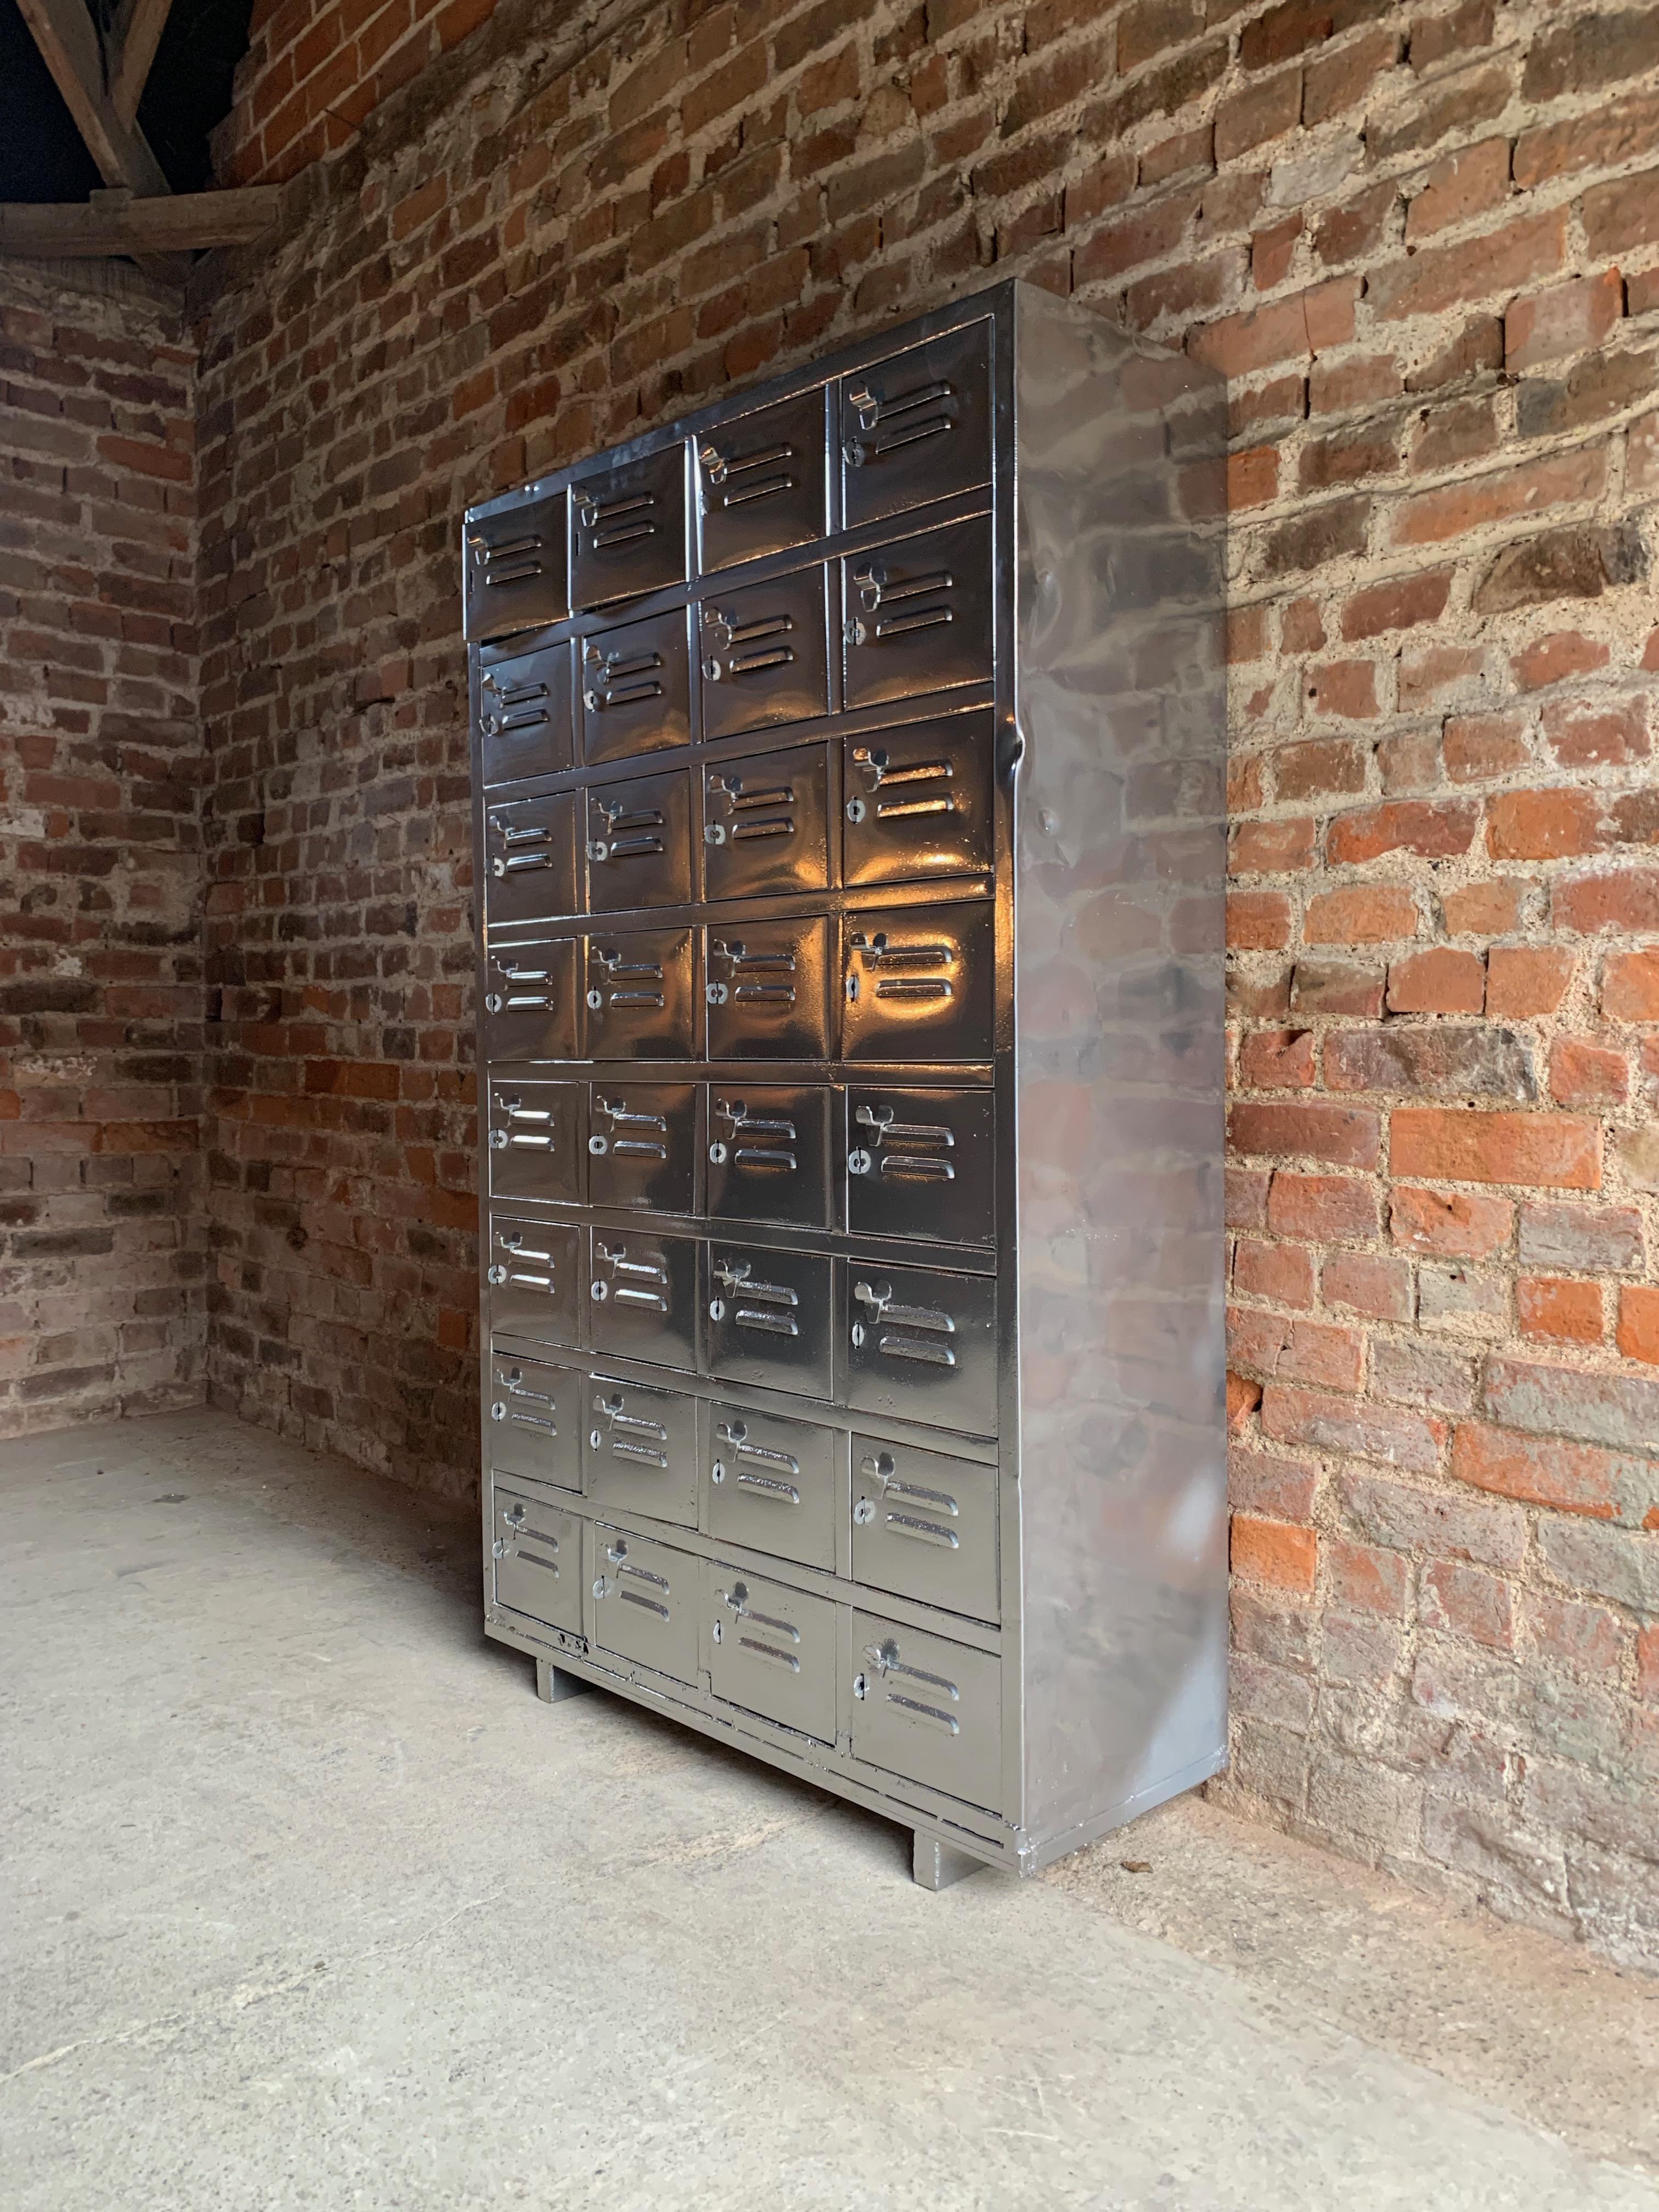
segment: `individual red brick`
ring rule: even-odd
[[[1310,357],[1352,338],[1358,280],[1349,277],[1333,280],[1304,293],[1212,322],[1188,335],[1188,351],[1230,378],[1241,377],[1283,361]]]
[[[1385,266],[1367,281],[1367,301],[1383,319],[1443,313],[1459,304],[1504,295],[1558,271],[1564,264],[1567,247],[1565,210],[1516,220],[1498,229],[1456,244],[1421,249],[1415,257]],[[1607,251],[1592,244],[1592,252]]]
[[[1423,474],[1441,473],[1496,452],[1500,443],[1500,434],[1492,397],[1481,395],[1455,400],[1425,411],[1412,441],[1410,457],[1413,470]]]
[[[1542,948],[1493,946],[1488,955],[1486,1013],[1492,1018],[1528,1018],[1553,1013],[1559,1007],[1570,985],[1575,964],[1571,953]]]
[[[1378,355],[1331,362],[1321,360],[1313,365],[1308,382],[1308,411],[1314,416],[1340,413],[1396,397],[1404,387],[1399,362],[1391,356]]]
[[[1482,677],[1486,659],[1480,648],[1433,645],[1416,653],[1402,653],[1397,677],[1397,703],[1401,713],[1428,710],[1441,705],[1445,694],[1473,690]]]
[[[1633,1022],[1659,1022],[1659,949],[1647,949],[1638,951],[1609,955],[1603,969],[1601,998],[1602,1012],[1613,1019]]]
[[[1650,748],[1645,702],[1638,696],[1595,708],[1577,701],[1553,702],[1544,709],[1543,724],[1545,738],[1559,765],[1571,769],[1628,765],[1648,757]]]
[[[1415,937],[1419,924],[1416,902],[1409,891],[1391,885],[1351,885],[1317,895],[1310,901],[1304,928],[1304,939],[1310,943],[1356,944],[1385,942]]]
[[[1224,1218],[1228,1228],[1267,1228],[1267,1194],[1271,1176],[1267,1170],[1249,1170],[1229,1164],[1225,1170]]]
[[[1488,806],[1487,847],[1494,859],[1535,860],[1586,855],[1604,850],[1607,842],[1602,798],[1595,791],[1574,787],[1503,792],[1493,796]]]
[[[1637,1662],[1637,1694],[1644,1699],[1659,1702],[1659,1620],[1643,1626],[1638,1633]]]
[[[1231,817],[1259,809],[1264,803],[1265,786],[1261,756],[1233,756],[1229,758],[1226,775],[1226,811]]]
[[[1449,947],[1436,947],[1390,963],[1387,1001],[1390,1012],[1407,1013],[1479,1013],[1483,1010],[1486,981],[1485,962],[1477,953]]]
[[[1630,1641],[1629,1632],[1619,1616],[1604,1607],[1587,1604],[1540,1589],[1525,1594],[1525,1619],[1534,1649],[1553,1661],[1574,1666],[1604,1678],[1618,1676]]]
[[[1298,459],[1297,488],[1303,493],[1336,489],[1379,475],[1392,473],[1400,466],[1398,433],[1391,428],[1363,425],[1340,429],[1304,443]]]
[[[1251,235],[1251,279],[1258,292],[1274,289],[1288,275],[1303,228],[1303,219],[1299,212]]]
[[[1659,1365],[1659,1287],[1645,1285],[1626,1285],[1620,1288],[1617,1329],[1617,1346],[1625,1358]]]
[[[1411,730],[1383,740],[1376,747],[1375,757],[1384,791],[1390,798],[1435,789],[1445,781],[1437,735],[1430,729]]]
[[[175,446],[135,439],[111,433],[100,436],[96,441],[99,453],[116,469],[131,471],[148,477],[183,483],[191,481],[194,471],[191,454]]]
[[[1260,1404],[1262,1393],[1261,1382],[1229,1370],[1226,1376],[1226,1419],[1230,1433],[1237,1434],[1246,1431]]]
[[[1437,1468],[1448,1429],[1439,1419],[1408,1408],[1376,1404],[1270,1381],[1264,1388],[1261,1409],[1262,1431],[1276,1441],[1341,1453],[1419,1473],[1431,1472]]]
[[[1397,1617],[1403,1613],[1410,1584],[1410,1562],[1401,1553],[1341,1537],[1328,1539],[1325,1547],[1333,1601],[1345,1607]]]
[[[1375,1320],[1403,1322],[1412,1318],[1411,1270],[1406,1261],[1389,1255],[1343,1253],[1327,1258],[1321,1273],[1322,1296],[1327,1305],[1340,1307]]]
[[[1305,417],[1306,380],[1298,374],[1277,378],[1251,388],[1229,392],[1229,426],[1231,434],[1240,436],[1273,427],[1289,427],[1301,422]]]
[[[1302,77],[1300,70],[1291,67],[1270,78],[1247,84],[1240,92],[1221,100],[1215,111],[1214,139],[1216,160],[1219,165],[1297,128],[1302,111]]]
[[[1135,208],[1096,231],[1076,251],[1074,265],[1077,283],[1097,283],[1161,260],[1176,252],[1188,235],[1201,204],[1201,191],[1189,185]]]
[[[1273,1175],[1267,1200],[1266,1224],[1276,1237],[1306,1237],[1321,1243],[1374,1238],[1380,1230],[1376,1186],[1356,1177],[1301,1174],[1282,1169]]]
[[[1455,571],[1446,567],[1365,588],[1346,600],[1341,614],[1341,635],[1350,642],[1437,620],[1445,610]]]
[[[1376,666],[1370,661],[1346,661],[1320,664],[1310,668],[1304,686],[1311,714],[1349,719],[1372,719],[1380,712],[1375,689]]]
[[[1237,1513],[1231,1516],[1231,1572],[1241,1578],[1292,1592],[1310,1594],[1314,1589],[1317,1566],[1317,1538],[1313,1529]]]
[[[1395,1243],[1407,1249],[1443,1257],[1474,1259],[1489,1258],[1509,1246],[1514,1230],[1514,1207],[1510,1200],[1459,1192],[1443,1192],[1396,1184],[1390,1194],[1390,1232]]]
[[[1403,850],[1429,859],[1453,858],[1468,851],[1480,819],[1480,809],[1474,802],[1459,799],[1441,801],[1397,801],[1338,817],[1328,835],[1328,857],[1334,866],[1361,864]]]
[[[1391,1171],[1401,1176],[1563,1188],[1599,1189],[1601,1177],[1601,1130],[1596,1123],[1565,1114],[1467,1110],[1399,1107],[1392,1113],[1390,1129]]]
[[[1313,1271],[1310,1255],[1304,1247],[1253,1238],[1240,1240],[1234,1256],[1233,1283],[1237,1291],[1304,1310],[1313,1304]]]
[[[1614,1105],[1622,1103],[1629,1092],[1629,1066],[1625,1054],[1583,1038],[1565,1037],[1555,1039],[1550,1050],[1549,1084],[1551,1096],[1560,1104],[1570,1106]]]
[[[1468,222],[1504,201],[1510,191],[1510,143],[1506,137],[1492,138],[1442,158],[1430,171],[1423,189],[1410,203],[1405,234],[1413,246],[1443,228]]]
[[[1494,0],[1463,0],[1449,12],[1416,16],[1410,26],[1408,52],[1412,70],[1420,73],[1467,52],[1492,44],[1494,25]]]
[[[1246,664],[1262,659],[1268,649],[1267,610],[1264,602],[1229,609],[1227,617],[1227,659],[1230,665]]]
[[[1424,1627],[1504,1650],[1514,1644],[1514,1614],[1511,1586],[1507,1581],[1476,1567],[1455,1562],[1432,1561],[1423,1571],[1419,1606]]]
[[[1590,501],[1599,498],[1605,483],[1606,453],[1598,444],[1566,453],[1528,462],[1405,499],[1395,512],[1391,542],[1399,546],[1443,543],[1476,530],[1543,512],[1552,506]]]
[[[1490,781],[1509,775],[1524,764],[1528,756],[1519,718],[1512,715],[1482,714],[1449,716],[1443,730],[1442,748],[1447,775],[1456,783]]]
[[[1289,945],[1291,913],[1288,896],[1281,892],[1229,892],[1226,907],[1226,941],[1235,950],[1273,950]]]
[[[1378,78],[1395,65],[1399,49],[1399,33],[1392,27],[1380,27],[1359,39],[1310,61],[1305,72],[1303,114],[1304,124],[1310,129],[1336,115],[1348,112],[1367,98]]]
[[[1624,309],[1623,280],[1618,270],[1607,270],[1595,276],[1577,278],[1543,292],[1522,296],[1510,304],[1505,317],[1505,363],[1513,371],[1601,346]]]
[[[1310,1464],[1275,1454],[1233,1448],[1229,1455],[1229,1497],[1236,1510],[1272,1519],[1304,1522],[1311,1519],[1318,1478]]]
[[[1279,1376],[1342,1392],[1355,1393],[1360,1389],[1364,1372],[1364,1341],[1358,1331],[1299,1318],[1291,1324],[1288,1343],[1277,1364]]]
[[[1305,1157],[1363,1170],[1376,1166],[1380,1154],[1380,1122],[1373,1109],[1319,1103],[1272,1103],[1239,1101],[1229,1111],[1229,1135],[1235,1150],[1241,1155],[1285,1158]]]
[[[1598,259],[1613,257],[1659,241],[1659,171],[1651,170],[1619,182],[1602,185],[1585,192],[1581,205],[1582,219],[1591,256]]]
[[[1590,872],[1553,884],[1551,895],[1552,918],[1557,927],[1592,934],[1605,928],[1645,933],[1659,932],[1659,870],[1621,866],[1613,870]]]
[[[1566,1443],[1559,1438],[1524,1435],[1477,1421],[1459,1422],[1453,1441],[1451,1471],[1460,1480],[1501,1495],[1599,1519],[1615,1519],[1620,1512],[1623,1471],[1628,1463],[1615,1453],[1596,1446]]]
[[[1321,649],[1326,642],[1326,635],[1319,604],[1311,598],[1299,598],[1286,604],[1281,617],[1279,641],[1285,653],[1302,653]]]
[[[1282,802],[1293,802],[1316,795],[1358,793],[1365,787],[1365,755],[1359,742],[1331,738],[1287,747],[1276,757],[1274,774],[1277,795]]]
[[[1181,132],[1144,150],[1139,159],[1139,180],[1143,189],[1195,171],[1211,171],[1213,167],[1213,128],[1209,123],[1203,123],[1188,131]],[[1121,58],[1122,32],[1121,25],[1119,33]]]
[[[1225,1310],[1225,1337],[1230,1370],[1242,1381],[1273,1375],[1287,1348],[1293,1323],[1291,1318],[1281,1311],[1231,1303]],[[1252,1405],[1252,1413],[1261,1396],[1258,1386]]]
[[[1305,959],[1296,963],[1290,1000],[1297,1012],[1374,1019],[1382,1014],[1384,992],[1384,971],[1381,966],[1336,961]]]
[[[1240,1053],[1239,1073],[1241,1087],[1247,1089],[1298,1090],[1310,1088],[1316,1079],[1315,1041],[1311,1031],[1265,1030],[1254,1032],[1246,1037]]]
[[[1571,1342],[1600,1343],[1604,1334],[1600,1285],[1560,1278],[1522,1276],[1516,1281],[1516,1307],[1521,1333],[1529,1338]]]
[[[1492,936],[1517,927],[1521,902],[1522,885],[1510,878],[1491,878],[1446,890],[1441,899],[1449,934],[1475,933]]]
[[[1311,817],[1281,820],[1249,822],[1239,824],[1234,832],[1230,862],[1230,872],[1237,876],[1302,871],[1312,865],[1315,854],[1315,824]]]

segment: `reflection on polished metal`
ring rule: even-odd
[[[1224,1759],[1226,1566],[1222,1276],[1223,545],[1210,522],[1224,427],[1219,381],[1036,289],[1006,284],[472,510],[462,546],[473,730],[483,1248],[483,1528],[488,1633],[535,1656],[542,1695],[599,1683],[910,1826],[916,1881],[938,1889],[983,1863],[1027,1874],[1215,1771]]]

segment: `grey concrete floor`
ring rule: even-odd
[[[1174,1808],[1030,1886],[982,1874],[937,1897],[908,1883],[903,1833],[600,1694],[543,1706],[527,1662],[481,1638],[471,1534],[410,1497],[209,1413],[69,1431],[0,1447],[0,1699],[6,1832],[0,1962],[0,2203],[19,2207],[258,2208],[811,2208],[850,2212],[1064,2206],[1096,2212],[1659,2212],[1657,1989],[1527,1935],[1474,1922],[1206,1808]]]

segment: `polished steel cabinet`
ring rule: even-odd
[[[563,1675],[600,1685],[910,1826],[933,1883],[977,1862],[1029,1873],[1215,1771],[1224,1758],[1226,1625],[1222,1165],[1224,699],[1220,382],[1042,291],[1004,284],[477,507],[462,533],[476,811],[485,1616],[489,1632]]]

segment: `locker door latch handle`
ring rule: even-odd
[[[948,1679],[902,1662],[896,1641],[889,1638],[880,1644],[866,1647],[862,1655],[884,1679],[889,1675],[897,1675],[921,1684],[956,1704],[961,1700],[958,1686]]]

